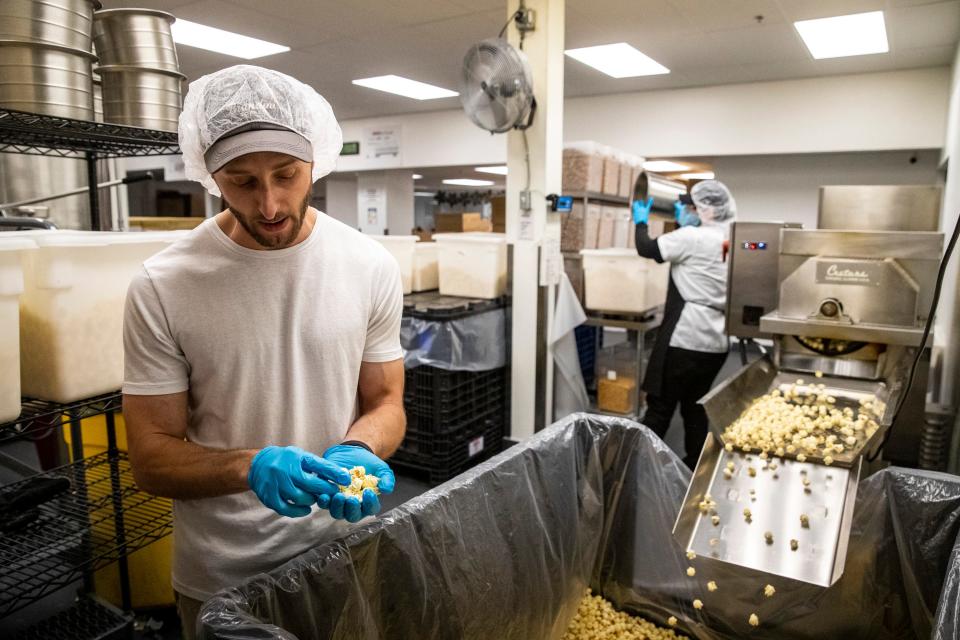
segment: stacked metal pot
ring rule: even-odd
[[[185,78],[179,71],[178,59],[171,31],[175,17],[165,12],[143,9],[110,9],[96,12],[93,17],[93,38],[100,65],[96,70],[102,82],[102,98],[104,121],[113,123],[161,130],[176,131],[178,118],[182,107],[182,85]]]
[[[93,14],[101,5],[93,0],[0,0],[0,105],[7,108],[63,117],[91,120],[93,116],[93,90],[91,68],[96,59],[92,53],[91,38]]]

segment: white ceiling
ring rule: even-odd
[[[566,48],[626,41],[672,70],[669,75],[616,80],[568,58],[565,67],[565,95],[576,96],[950,65],[960,37],[960,0],[568,0],[566,4]],[[352,79],[393,73],[457,91],[461,59],[470,43],[497,34],[505,21],[506,3],[500,0],[286,0],[277,3],[260,0],[102,0],[105,7],[147,7],[168,11],[179,17],[290,46],[292,51],[251,61],[292,75],[315,87],[330,101],[339,119],[458,108],[458,98],[418,101],[351,85]],[[847,14],[884,9],[890,45],[889,54],[814,61],[791,25],[796,20]],[[182,70],[191,79],[243,60],[182,46],[178,48]]]

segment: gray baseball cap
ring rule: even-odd
[[[205,168],[212,174],[219,170],[232,160],[243,155],[256,152],[271,151],[286,154],[306,162],[313,162],[313,150],[310,141],[299,133],[272,123],[260,122],[252,122],[236,128],[224,134],[211,145],[204,155]]]

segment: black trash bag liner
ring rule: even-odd
[[[623,420],[577,413],[479,466],[338,539],[307,552],[276,569],[216,595],[204,604],[198,625],[202,639],[472,639],[559,640],[589,585],[618,608],[662,624],[671,614],[679,618],[678,630],[700,640],[746,638],[959,639],[960,555],[960,477],[896,468],[877,473],[860,484],[844,576],[827,589],[704,559],[689,560],[670,532],[691,475],[681,461],[648,428]],[[776,596],[766,599],[761,592],[768,582],[777,588]],[[754,611],[761,618],[756,630],[746,622]],[[715,580],[720,588],[711,594],[704,585]],[[690,564],[699,570],[693,579],[684,573]],[[695,597],[705,602],[698,612],[690,604]]]

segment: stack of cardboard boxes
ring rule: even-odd
[[[580,142],[567,144],[563,152],[563,193],[575,197],[572,211],[562,219],[561,246],[567,273],[582,301],[583,289],[579,251],[583,249],[632,248],[636,245],[629,204],[634,184],[642,169],[643,158],[591,142]]]

